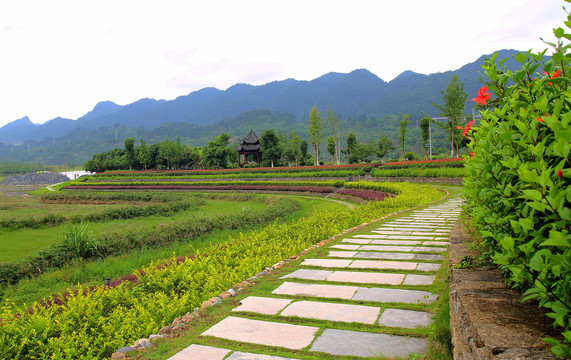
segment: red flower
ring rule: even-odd
[[[544,119],[540,117],[537,117],[537,120],[540,122],[544,122]]]
[[[557,175],[560,179],[563,178],[563,174],[561,169],[557,171]]]
[[[550,76],[551,79],[556,78],[560,76],[561,72],[560,70],[557,70],[554,74]],[[545,75],[549,75],[545,70],[544,73]],[[548,82],[548,85],[552,85],[552,83],[550,82]]]
[[[466,136],[467,131],[469,130],[474,122],[474,120],[473,120],[469,122],[468,122],[462,134],[464,136]]]
[[[475,156],[475,153],[474,152],[470,152],[470,153],[471,156]]]
[[[476,98],[471,99],[471,101],[475,101],[477,105],[478,104],[481,105],[485,105],[487,101],[490,97],[490,95],[488,92],[487,94],[488,88],[489,87],[485,86],[480,88],[478,94]]]
[[[461,130],[465,129],[461,126],[456,126],[457,129]]]

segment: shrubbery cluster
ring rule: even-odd
[[[565,341],[560,343],[554,339],[546,339],[557,356],[571,356],[571,162],[569,156],[571,145],[571,93],[570,88],[571,54],[565,40],[571,40],[571,36],[560,28],[554,30],[557,41],[552,59],[545,59],[544,54],[520,53],[514,58],[522,64],[521,70],[513,73],[495,62],[495,56],[485,62],[484,70],[489,80],[486,85],[494,94],[487,110],[483,111],[480,123],[471,135],[473,139],[469,146],[475,154],[467,161],[464,194],[467,200],[465,208],[482,237],[487,252],[500,267],[511,284],[523,291],[524,299],[536,300],[540,307],[547,308],[555,326],[560,329]],[[486,97],[476,98],[485,104]]]

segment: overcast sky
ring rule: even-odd
[[[332,71],[346,73],[363,67],[388,82],[406,69],[426,74],[456,69],[482,56],[501,49],[540,50],[547,48],[538,38],[553,41],[552,28],[562,26],[567,14],[562,9],[564,2],[556,0],[416,0],[400,1],[378,0],[327,0],[197,1],[143,0],[51,1],[0,0],[0,126],[26,116],[38,124],[59,116],[75,119],[90,111],[99,101],[110,100],[122,106],[146,97],[169,100],[205,87],[227,88],[236,83],[259,85],[285,79],[310,80]]]

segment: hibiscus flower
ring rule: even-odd
[[[489,87],[485,86],[480,88],[478,94],[476,98],[471,99],[471,101],[475,101],[477,105],[478,104],[481,105],[485,105],[487,101],[490,97],[490,95],[488,92],[487,94],[488,88]]]

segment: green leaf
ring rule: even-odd
[[[571,248],[571,243],[565,238],[565,234],[561,232],[557,231],[550,231],[548,239],[542,242],[540,246],[549,246],[564,247]]]
[[[526,54],[524,53],[517,53],[515,56],[516,61],[523,64],[525,62],[526,58]]]
[[[542,193],[537,190],[530,189],[528,190],[524,190],[522,191],[527,199],[535,200],[538,201],[542,201]]]
[[[564,32],[563,28],[560,27],[556,29],[553,29],[554,34],[557,38],[561,38],[564,34]]]

